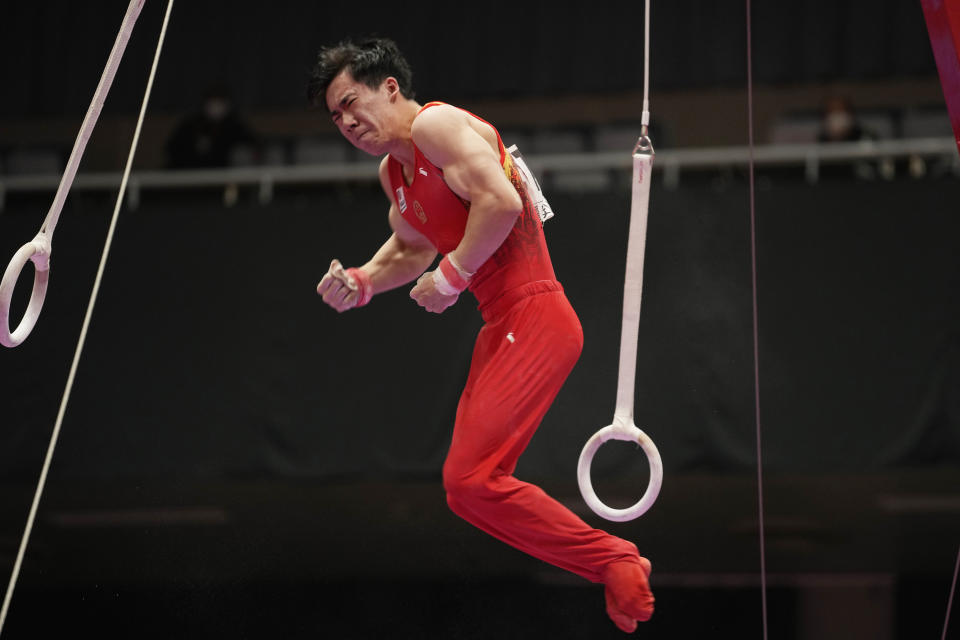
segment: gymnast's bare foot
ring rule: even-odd
[[[649,586],[648,577],[651,570],[651,564],[646,558],[640,557],[638,562],[634,560],[624,560],[611,563],[604,569],[605,596],[607,613],[620,630],[630,633],[636,630],[638,621],[648,621],[653,614],[654,608],[654,598]]]

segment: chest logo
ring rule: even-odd
[[[419,201],[414,200],[414,211],[416,216],[420,221],[421,223],[426,224],[427,218],[423,208],[419,202]]]
[[[401,213],[405,212],[407,208],[407,204],[405,198],[404,191],[402,187],[396,188],[397,200],[398,206]]]

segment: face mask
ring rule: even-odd
[[[853,126],[853,119],[850,114],[843,112],[828,113],[825,119],[825,126],[826,130],[830,135],[835,136],[841,135],[850,131]]]

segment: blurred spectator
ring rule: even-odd
[[[818,141],[822,143],[852,142],[870,140],[875,140],[877,136],[872,132],[862,127],[849,99],[839,96],[831,96],[824,104]],[[859,160],[846,164],[824,167],[820,171],[820,177],[850,177],[852,169],[852,176],[861,180],[892,179],[895,175],[895,165],[891,158],[881,157],[875,160]]]
[[[245,147],[257,154],[258,140],[252,129],[246,124],[235,109],[228,92],[221,89],[215,89],[208,93],[199,112],[189,115],[178,124],[167,141],[165,148],[167,160],[167,167],[176,169],[222,167],[231,165],[231,155],[239,149]]]
[[[860,125],[850,101],[844,97],[834,96],[827,99],[824,105],[818,138],[819,142],[848,142],[872,138]]]

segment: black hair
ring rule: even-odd
[[[414,99],[415,95],[412,84],[412,72],[408,63],[395,43],[391,39],[376,37],[368,37],[357,41],[346,39],[332,46],[324,47],[319,52],[316,64],[309,79],[307,90],[307,98],[313,106],[325,105],[326,91],[333,79],[344,69],[348,69],[355,80],[375,89],[387,78],[392,76],[397,79],[401,95],[408,99]]]

